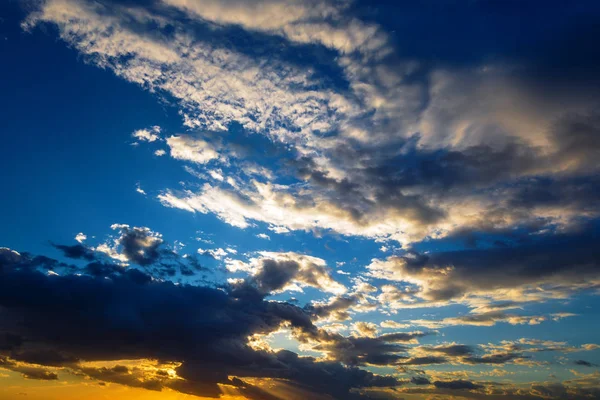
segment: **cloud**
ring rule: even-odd
[[[326,302],[313,302],[305,308],[318,319],[337,321],[343,321],[351,318],[350,317],[349,310],[365,302],[365,295],[358,293],[354,293],[347,295],[342,295],[333,297]]]
[[[582,219],[599,217],[594,195],[597,190],[597,86],[583,84],[576,74],[568,74],[559,86],[539,81],[533,72],[541,69],[534,57],[522,62],[501,59],[458,66],[452,63],[406,59],[380,24],[353,16],[355,9],[344,2],[312,1],[204,1],[166,0],[145,9],[130,3],[116,5],[74,0],[47,0],[22,23],[27,30],[44,23],[56,25],[60,37],[92,63],[177,103],[185,125],[200,133],[175,135],[166,139],[172,158],[202,166],[212,162],[229,163],[239,177],[200,186],[199,190],[179,192],[166,187],[158,197],[162,204],[192,212],[213,213],[227,223],[243,229],[261,221],[278,230],[331,231],[345,235],[396,241],[405,246],[427,239],[439,239],[463,232],[513,232],[517,227],[530,226],[532,234],[555,228],[574,228]],[[270,181],[257,183],[257,175],[242,172],[253,160],[231,161],[237,157],[245,158],[226,133],[231,126],[240,126],[245,134],[256,134],[281,151],[283,168],[260,176]],[[220,140],[207,140],[215,132]]]
[[[250,273],[249,277],[235,285],[240,294],[249,289],[256,290],[263,295],[291,290],[299,290],[303,287],[313,287],[328,292],[340,294],[346,292],[346,288],[332,278],[324,260],[319,258],[291,252],[284,253],[268,252],[260,252],[258,257],[251,259],[248,264],[241,263],[232,264],[228,267],[230,271],[244,270]]]
[[[306,2],[292,1],[241,1],[237,0],[221,1],[204,0],[200,2],[196,2],[185,0],[165,0],[166,3],[184,10],[194,16],[221,24],[230,24],[239,25],[249,30],[262,31],[283,36],[292,41],[302,43],[316,43],[347,53],[356,51],[373,53],[386,51],[387,39],[385,34],[379,30],[377,26],[366,24],[356,19],[344,18],[340,11],[334,3],[312,1]],[[338,26],[325,22],[327,18],[334,19]]]
[[[146,227],[131,227],[125,224],[113,224],[111,228],[119,232],[119,236],[114,239],[111,243],[105,243],[98,246],[93,250],[103,253],[116,260],[124,262],[133,262],[141,266],[146,266],[155,263],[160,257],[159,247],[162,245],[163,241],[160,234],[153,231]]]
[[[576,360],[572,363],[578,366],[592,367],[596,367],[599,365],[583,360]]]
[[[65,245],[53,244],[54,247],[63,252],[66,257],[74,259],[83,259],[88,261],[92,261],[96,259],[96,255],[95,255],[93,250],[81,244],[74,245],[68,246],[70,245]]]
[[[507,311],[519,306],[556,299],[600,288],[598,239],[599,148],[598,90],[594,57],[574,57],[590,39],[577,35],[566,37],[561,24],[553,32],[551,50],[542,63],[537,47],[520,55],[507,50],[494,29],[494,50],[458,62],[446,53],[471,51],[443,40],[431,43],[412,31],[411,16],[431,7],[399,5],[401,11],[374,13],[348,1],[161,0],[146,8],[130,1],[47,0],[34,3],[23,25],[28,31],[45,24],[88,62],[175,104],[187,131],[164,138],[171,158],[185,163],[191,179],[179,190],[166,183],[157,196],[162,205],[194,213],[214,214],[225,223],[243,229],[263,223],[276,234],[303,231],[399,242],[393,256],[374,260],[367,266],[369,283],[349,289],[334,279],[324,259],[291,252],[260,252],[248,261],[232,260],[228,248],[199,249],[199,253],[220,260],[235,277],[228,283],[199,288],[185,285],[201,267],[195,257],[179,257],[164,249],[162,236],[148,228],[114,225],[115,236],[94,247],[84,245],[85,235],[75,237],[79,245],[54,245],[65,256],[88,264],[81,268],[42,257],[0,248],[5,306],[21,306],[36,329],[22,336],[86,359],[93,347],[115,356],[168,358],[182,363],[178,371],[183,378],[176,390],[217,395],[216,383],[225,383],[259,398],[258,388],[227,376],[282,379],[343,399],[365,386],[397,386],[398,379],[373,375],[356,366],[429,365],[455,363],[479,366],[532,362],[529,354],[553,351],[567,353],[596,349],[595,343],[578,346],[528,341],[483,347],[455,344],[414,346],[425,333],[399,332],[380,334],[372,323],[351,321],[356,334],[348,338],[312,324],[348,320],[377,306],[385,312],[462,303],[472,308],[464,315],[380,322],[381,329],[406,329],[417,324],[432,329],[453,326],[534,325],[573,314]],[[433,388],[415,388],[426,394],[484,396],[484,388],[497,398],[590,397],[598,393],[551,383],[516,389],[433,376]],[[256,351],[247,346],[247,336],[272,332],[288,326],[304,347],[323,355],[321,360],[285,352]],[[554,23],[557,17],[536,10],[536,16],[488,3],[458,7],[460,15],[440,24],[445,27],[482,12],[491,25],[511,14]],[[88,375],[160,389],[167,383],[109,367],[87,370]],[[334,294],[330,299],[314,301],[302,308],[264,297],[309,288]],[[163,141],[159,126],[135,131],[132,136],[139,142]],[[393,14],[408,35],[393,35],[375,21]],[[65,333],[58,327],[45,338],[43,314],[64,322]],[[26,299],[9,286],[37,289],[33,298]],[[68,304],[62,293],[72,294],[81,304]],[[441,29],[445,36],[460,37],[456,30]],[[12,336],[5,347],[22,346]],[[531,42],[543,44],[549,36],[535,37]],[[484,42],[490,32],[472,36]],[[565,38],[569,52],[559,49]],[[522,29],[538,29],[532,22]]]
[[[140,129],[133,132],[131,135],[139,141],[153,142],[159,140],[160,138],[159,134],[161,133],[161,128],[158,126],[154,126],[149,129]]]
[[[136,192],[137,192],[145,196],[146,195],[148,194],[141,188],[141,187],[139,183],[137,183],[136,186]]]
[[[420,377],[416,376],[418,377],[412,377],[410,382],[416,385],[428,385],[431,383],[430,380],[425,377]]]
[[[454,317],[445,318],[438,321],[432,320],[412,320],[409,325],[418,326],[422,326],[430,328],[439,328],[447,326],[461,326],[465,325],[476,326],[493,326],[499,322],[504,322],[513,325],[537,325],[543,322],[552,320],[557,321],[563,318],[575,316],[575,314],[569,313],[563,313],[551,314],[547,316],[525,315],[520,315],[508,313],[501,311],[490,311],[482,313],[475,313]]]
[[[374,337],[377,335],[378,331],[377,325],[376,324],[363,321],[360,321],[353,324],[353,328],[359,336]]]
[[[381,366],[400,365],[403,360],[407,359],[406,353],[408,349],[407,344],[414,344],[421,338],[434,334],[434,332],[398,332],[369,337],[357,336],[345,337],[337,333],[333,333],[321,330],[317,332],[296,331],[296,338],[310,350],[323,353],[326,360],[342,362],[347,365],[358,366],[368,365]]]
[[[211,249],[204,249],[200,248],[196,251],[201,255],[206,256],[213,258],[217,260],[220,260],[228,254],[228,251],[225,250],[221,248]]]
[[[27,379],[40,380],[45,380],[49,381],[54,380],[58,380],[58,377],[57,373],[47,369],[16,362],[7,358],[0,356],[0,367],[8,369],[22,374],[23,377]]]
[[[436,381],[432,383],[436,388],[457,390],[464,389],[471,390],[481,388],[481,385],[476,384],[470,381],[462,380],[456,380],[452,381]]]
[[[54,363],[62,359],[74,364],[81,360],[159,359],[182,363],[175,371],[181,380],[164,386],[158,379],[148,380],[124,375],[124,368],[80,369],[90,377],[159,390],[165,386],[188,393],[218,397],[220,392],[216,384],[223,383],[237,387],[251,398],[263,398],[252,394],[252,385],[227,378],[231,376],[287,379],[303,387],[340,398],[352,398],[351,388],[396,385],[398,380],[331,362],[321,362],[283,350],[276,352],[254,350],[248,346],[248,337],[254,334],[264,334],[276,330],[284,323],[311,336],[318,332],[306,313],[297,307],[286,303],[268,302],[259,297],[240,301],[230,292],[208,287],[176,285],[167,281],[138,280],[123,270],[107,280],[83,275],[47,276],[33,269],[25,258],[17,262],[4,260],[0,266],[0,306],[4,307],[0,320],[0,329],[24,340],[14,342],[7,351],[19,363],[19,357],[31,359],[26,353],[31,349],[40,348],[62,354],[64,358],[36,358],[37,362]],[[34,375],[33,371],[27,371],[33,378],[56,379],[52,374]],[[327,381],[315,380],[314,376],[328,376]],[[406,340],[411,336],[385,339]]]
[[[213,160],[219,159],[220,156],[215,147],[215,146],[204,140],[199,138],[195,138],[187,135],[183,135],[179,136],[172,136],[166,139],[166,142],[170,149],[170,154],[173,158],[186,161],[190,161],[199,164],[205,164]]]
[[[88,237],[84,234],[80,232],[75,236],[75,240],[80,243],[83,243],[87,238]]]
[[[407,283],[410,289],[406,291],[405,298],[396,299],[402,303],[419,302],[445,304],[449,301],[461,301],[475,304],[484,297],[498,301],[537,301],[549,298],[565,298],[576,291],[596,287],[598,283],[598,266],[600,262],[600,255],[593,244],[596,230],[596,225],[592,224],[577,233],[540,235],[526,244],[511,246],[510,249],[493,247],[484,249],[464,250],[426,254],[408,253],[402,256],[391,256],[385,260],[373,259],[368,268],[372,277]],[[487,323],[494,317],[511,322],[511,315],[495,313],[488,313],[487,315],[469,316],[447,322]],[[519,323],[519,316],[512,316],[512,323]]]

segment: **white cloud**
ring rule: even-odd
[[[154,155],[160,157],[165,155],[166,153],[167,152],[163,149],[159,149],[154,152]]]
[[[282,36],[292,41],[300,43],[317,43],[344,53],[359,51],[364,53],[383,54],[388,52],[386,35],[374,24],[367,24],[353,18],[344,17],[338,4],[319,1],[275,0],[248,1],[244,0],[162,0],[168,4],[177,7],[203,19],[213,21],[222,24],[240,25],[249,30],[261,31]],[[333,24],[326,21],[334,20]]]
[[[147,194],[141,187],[139,183],[139,181],[136,185],[136,192],[137,192],[143,195],[147,195]]]
[[[309,204],[308,200],[290,193],[288,186],[252,181],[252,187],[237,192],[214,186],[208,183],[204,184],[198,193],[187,191],[179,195],[167,191],[158,197],[164,205],[189,211],[197,211],[203,213],[214,213],[222,220],[236,227],[245,228],[251,225],[253,220],[271,224],[269,229],[281,233],[292,230],[314,231],[319,229],[330,230],[346,235],[357,235],[366,237],[398,240],[404,243],[422,238],[433,233],[434,227],[421,226],[410,213],[400,214],[396,211],[383,209],[375,212],[368,218],[357,220],[353,214],[339,205],[325,199]],[[434,228],[439,231],[443,230],[444,225],[439,225]]]
[[[256,235],[256,237],[267,240],[270,240],[270,236],[264,233],[260,233]]]
[[[408,328],[412,326],[410,323],[400,323],[395,321],[389,320],[388,320],[381,322],[380,325],[382,328],[399,329],[404,329]]]
[[[208,174],[215,180],[220,181],[224,181],[224,177],[221,170],[220,169],[218,170],[208,170]]]
[[[167,144],[170,148],[170,154],[173,158],[186,161],[189,161],[200,164],[205,164],[220,157],[219,154],[211,144],[201,139],[185,135],[179,136],[172,136],[166,139]]]
[[[87,239],[87,235],[83,234],[85,233],[80,232],[75,236],[75,240],[80,243],[82,243]]]
[[[161,129],[159,126],[155,126],[149,129],[140,129],[133,132],[132,136],[140,141],[154,142],[155,141],[160,139],[159,135],[161,131]]]
[[[223,259],[223,257],[227,256],[228,252],[224,249],[223,248],[209,249],[204,249],[200,248],[196,251],[201,255],[204,255],[209,256],[217,260],[219,260]]]

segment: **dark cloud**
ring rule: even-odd
[[[250,296],[254,295],[263,296],[273,292],[285,290],[288,285],[295,283],[304,286],[309,286],[332,292],[345,292],[345,287],[332,278],[329,270],[322,260],[291,252],[289,253],[275,253],[266,256],[257,261],[253,274],[242,282],[230,284],[237,296]]]
[[[159,248],[164,241],[147,228],[130,227],[122,224],[119,228],[122,235],[118,239],[117,244],[122,247],[122,253],[128,260],[142,266],[146,266],[155,263],[161,256]]]
[[[421,377],[417,376],[418,377],[412,377],[411,379],[411,383],[417,385],[427,385],[431,384],[431,383],[429,379],[425,377]]]
[[[584,360],[575,360],[573,363],[576,365],[580,366],[591,367],[597,367],[598,365],[594,363],[589,362]]]
[[[558,120],[552,130],[552,138],[559,149],[557,156],[560,160],[569,162],[586,171],[592,171],[597,170],[600,166],[600,113],[592,113],[584,114],[571,113],[564,116]]]
[[[84,367],[76,369],[76,372],[83,374],[87,377],[105,382],[110,382],[124,385],[132,387],[137,387],[152,390],[159,391],[168,386],[168,382],[165,376],[155,375],[154,376],[138,371],[131,371],[125,366],[121,365],[117,365],[113,367],[101,367],[97,368],[91,367]]]
[[[338,296],[331,299],[328,303],[320,304],[310,304],[305,307],[307,311],[316,317],[325,319],[331,317],[337,321],[343,321],[350,318],[349,309],[357,305],[360,301],[364,299],[364,295],[358,293],[353,294]]]
[[[482,386],[466,380],[454,380],[450,381],[436,381],[432,383],[436,388],[443,389],[462,390],[460,389],[472,390],[481,388]]]
[[[442,353],[452,357],[465,356],[472,354],[475,350],[473,346],[464,345],[458,344],[453,344],[453,345],[430,347],[424,346],[420,348],[423,350],[433,352]]]
[[[518,359],[529,358],[520,353],[495,353],[481,356],[471,356],[462,358],[462,361],[469,364],[504,364],[508,362],[513,361]]]
[[[85,246],[81,244],[73,245],[67,245],[55,244],[53,243],[52,245],[63,252],[64,256],[75,259],[83,259],[88,261],[92,261],[96,259],[96,256],[92,250]]]
[[[58,375],[54,372],[43,368],[30,366],[17,363],[7,358],[0,355],[0,367],[8,369],[22,374],[23,377],[27,379],[42,380],[58,380]]]
[[[465,294],[480,293],[506,288],[518,288],[527,285],[546,285],[548,289],[568,291],[586,282],[593,282],[600,274],[600,250],[596,244],[600,230],[596,220],[573,232],[540,234],[523,243],[501,248],[493,247],[424,254],[407,253],[403,256],[392,256],[383,264],[373,264],[369,267],[374,275],[383,277],[400,275],[423,280],[427,277],[427,283],[418,294],[428,301],[444,301],[462,298]],[[509,318],[511,315],[495,312],[487,314],[459,317],[466,322],[481,323],[491,319]]]
[[[177,372],[185,381],[172,388],[186,392],[219,395],[218,383],[232,384],[245,393],[256,393],[260,390],[234,383],[229,376],[287,379],[310,390],[317,389],[336,398],[352,398],[351,389],[374,386],[393,386],[399,383],[395,378],[380,377],[354,367],[345,367],[337,361],[319,362],[311,358],[304,358],[288,351],[270,352],[249,348],[247,338],[253,334],[268,333],[285,324],[315,339],[322,333],[312,324],[310,314],[291,304],[265,301],[259,296],[242,300],[223,289],[182,285],[138,278],[145,275],[138,270],[134,276],[125,269],[111,268],[110,280],[90,275],[45,275],[33,268],[24,268],[27,259],[9,256],[4,257],[0,266],[0,330],[4,336],[3,353],[13,358],[42,365],[67,365],[83,360],[155,359],[182,363]],[[160,379],[133,379],[120,368],[87,370],[86,374],[100,379],[159,390]],[[423,336],[419,334],[397,334],[379,339],[382,344]],[[36,375],[42,379],[54,379],[54,374]],[[341,335],[334,340],[344,341]]]
[[[298,274],[300,267],[297,261],[277,261],[268,259],[262,261],[262,267],[257,274],[252,277],[252,282],[260,292],[266,294],[276,290],[280,290]]]
[[[435,332],[416,332],[396,333],[386,334],[375,337],[345,337],[336,333],[331,333],[322,330],[315,332],[301,332],[297,334],[297,338],[302,342],[313,343],[312,349],[320,352],[324,352],[328,359],[341,362],[347,365],[359,366],[366,365],[398,365],[408,358],[405,354],[408,348],[404,343],[411,343],[422,337],[435,334]]]

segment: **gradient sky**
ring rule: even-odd
[[[6,0],[0,2],[0,179],[0,399],[305,399],[600,399],[600,5],[597,1],[425,0],[421,1],[281,0]]]

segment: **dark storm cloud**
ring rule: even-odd
[[[285,323],[306,335],[315,338],[322,334],[305,311],[291,304],[264,301],[261,296],[247,297],[242,300],[222,289],[181,285],[139,278],[145,274],[137,270],[134,275],[120,267],[111,268],[110,279],[99,279],[89,275],[46,276],[32,267],[26,268],[27,259],[4,250],[0,271],[0,331],[3,335],[2,353],[15,360],[43,365],[70,365],[82,360],[152,359],[182,362],[177,374],[186,380],[169,387],[186,392],[219,395],[218,383],[234,384],[243,393],[254,393],[254,398],[259,399],[259,389],[231,381],[229,376],[287,379],[310,390],[317,389],[336,398],[352,398],[351,389],[374,386],[393,386],[399,383],[395,378],[380,377],[354,367],[344,367],[336,361],[319,362],[311,358],[304,358],[288,351],[270,352],[249,348],[247,339],[251,334],[272,332]],[[160,379],[128,381],[121,369],[97,369],[84,371],[89,377],[160,390]],[[419,334],[387,335],[381,342],[395,342],[421,336]],[[42,379],[55,379],[51,375],[37,375]],[[327,380],[315,379],[327,375]]]

